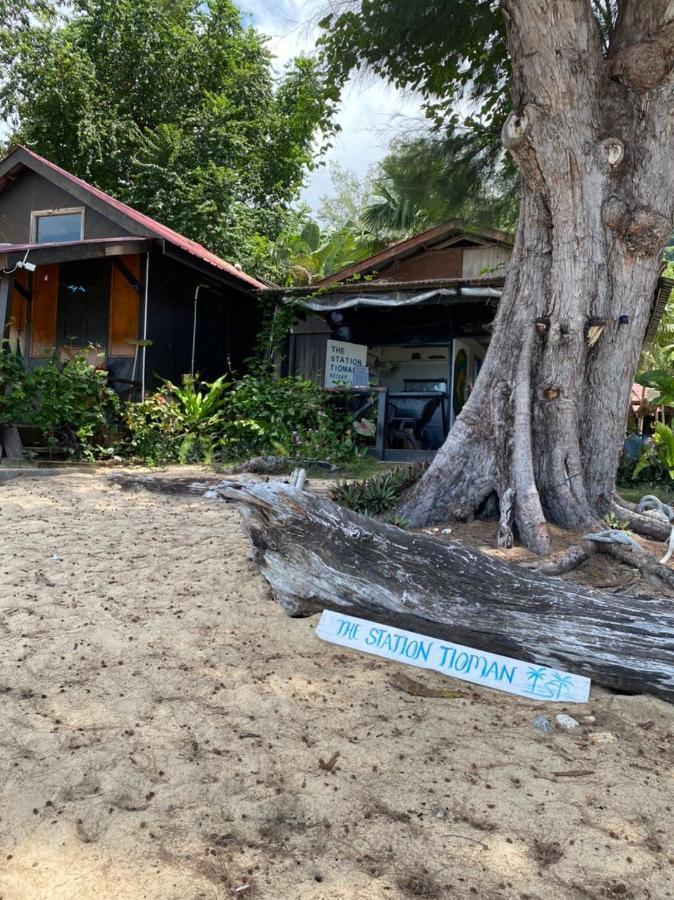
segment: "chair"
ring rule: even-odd
[[[433,417],[438,407],[443,401],[443,396],[435,396],[425,402],[418,417],[410,414],[399,416],[399,411],[394,404],[389,404],[388,439],[388,446],[393,449],[425,450],[423,439],[423,431]]]

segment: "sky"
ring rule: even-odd
[[[420,99],[412,95],[403,95],[374,75],[359,76],[350,82],[343,94],[337,121],[342,129],[335,139],[334,145],[324,157],[326,162],[334,161],[362,176],[384,155],[391,139],[398,134],[420,130],[423,122]],[[302,52],[311,52],[320,31],[315,25],[325,13],[328,5],[327,0],[235,0],[249,22],[269,38],[268,46],[276,58],[276,67],[280,72],[286,62]],[[329,165],[311,172],[301,198],[315,211],[318,207],[321,197],[331,193]]]

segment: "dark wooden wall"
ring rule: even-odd
[[[15,183],[5,189],[0,195],[0,242],[22,244],[30,242],[31,211],[79,207],[83,206],[82,202],[72,195],[36,173],[25,170]],[[128,236],[128,232],[88,206],[85,211],[85,239],[124,236]]]
[[[259,303],[256,298],[247,295],[234,288],[213,282],[177,261],[153,251],[150,261],[150,271],[147,337],[154,342],[147,351],[146,378],[148,384],[157,383],[161,377],[176,380],[190,371],[195,291],[199,283],[209,283],[210,290],[201,289],[197,309],[196,368],[203,379],[211,380],[229,371],[230,366],[238,375],[246,370],[245,362],[252,354],[261,322]]]

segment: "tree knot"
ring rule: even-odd
[[[654,89],[667,80],[674,64],[674,22],[670,21],[649,38],[640,42],[619,49],[610,59],[608,64],[610,77],[621,82],[635,92],[644,92]]]
[[[615,169],[623,160],[625,151],[624,144],[618,138],[612,137],[608,137],[602,141],[599,145],[600,156],[603,162],[607,165],[609,169]]]
[[[509,150],[515,149],[521,145],[525,138],[531,126],[531,117],[528,105],[521,110],[511,112],[504,123],[502,130],[502,142],[504,147]]]
[[[602,208],[602,220],[605,225],[610,228],[620,236],[629,252],[636,256],[650,256],[665,244],[671,232],[671,222],[667,217],[650,208],[644,207],[630,208],[626,202],[615,197],[610,197],[604,204]]]

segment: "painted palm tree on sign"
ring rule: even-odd
[[[551,689],[556,700],[557,699],[561,699],[562,692],[570,689],[573,683],[572,675],[563,675],[560,673],[554,672],[550,680],[546,683],[545,687]]]
[[[548,673],[548,670],[544,667],[529,667],[527,674],[527,681],[530,682],[530,691],[532,694],[536,693],[538,682],[542,680]]]

